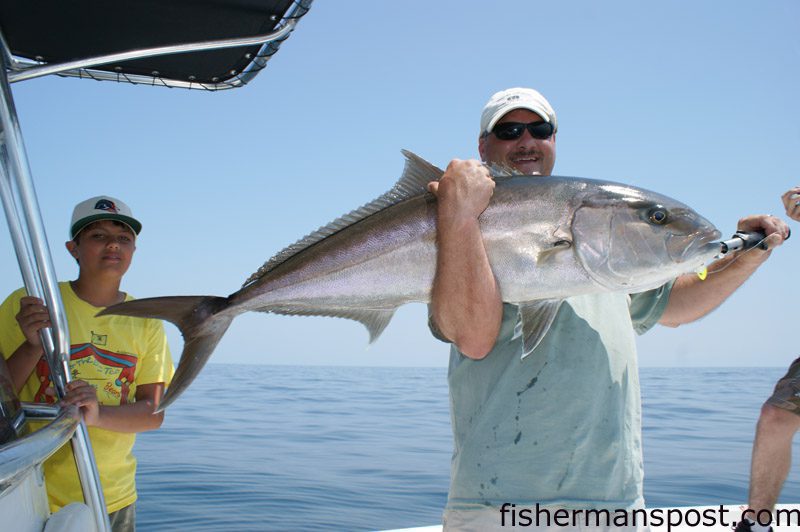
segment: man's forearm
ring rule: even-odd
[[[767,250],[754,248],[720,259],[708,267],[708,276],[704,281],[692,275],[685,275],[678,279],[673,287],[667,307],[658,323],[674,327],[694,321],[706,315],[722,303],[758,269],[778,246],[789,237],[790,231],[785,222],[774,216],[768,215],[752,215],[740,219],[737,225],[737,231],[758,231],[764,233],[767,237],[762,241]]]
[[[484,246],[478,220],[474,218],[460,220],[439,218],[437,268],[432,291],[431,305],[434,322],[442,334],[456,345],[463,354],[471,358],[482,358],[491,350],[499,331],[502,315],[502,304],[498,287],[492,272]]]
[[[751,250],[750,253],[761,253],[763,260],[757,261],[745,261],[737,260],[737,256],[727,257],[717,260],[708,267],[708,277],[703,281],[694,274],[687,274],[677,279],[670,294],[669,301],[659,323],[667,326],[674,327],[697,320],[713,311],[749,278],[766,258],[767,253],[760,250]]]

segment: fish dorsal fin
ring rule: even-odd
[[[514,176],[523,175],[520,171],[509,165],[505,163],[492,162],[487,164],[487,166],[492,177],[495,179],[509,178]]]
[[[401,177],[391,190],[386,194],[401,194],[399,201],[422,194],[427,192],[427,184],[432,181],[438,181],[441,177],[444,171],[412,152],[404,149],[400,151],[406,159],[405,166]]]
[[[549,299],[523,303],[519,305],[522,324],[522,331],[524,346],[522,357],[523,359],[532,353],[542,340],[552,324],[564,299]]]
[[[342,318],[354,320],[363,324],[368,330],[370,337],[369,343],[376,341],[391,320],[395,312],[396,308],[388,309],[313,309],[285,306],[287,307],[269,307],[257,310],[278,314],[287,315],[320,316]]]
[[[307,235],[300,240],[282,250],[270,259],[244,282],[243,287],[251,284],[276,267],[301,251],[340,231],[345,228],[362,220],[383,209],[427,192],[427,184],[432,181],[437,181],[444,172],[410,151],[401,150],[406,159],[403,174],[394,186],[390,190],[374,200],[360,207]]]

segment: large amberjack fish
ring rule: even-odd
[[[563,300],[570,296],[608,291],[638,292],[658,286],[677,276],[700,268],[719,252],[719,233],[711,223],[683,204],[665,196],[628,185],[580,178],[506,175],[495,177],[497,185],[488,207],[479,217],[484,243],[504,301],[520,305],[526,354],[531,352],[547,332]],[[396,309],[407,302],[429,302],[436,261],[436,198],[425,189],[428,182],[438,180],[443,171],[405,150],[406,164],[402,177],[390,191],[372,202],[326,225],[275,255],[244,283],[243,288],[227,297],[187,296],[140,299],[110,307],[101,313],[165,319],[179,326],[186,343],[174,378],[161,405],[162,409],[174,401],[199,373],[235,315],[248,311],[347,318],[364,323],[373,342],[388,324]]]

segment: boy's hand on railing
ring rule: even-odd
[[[16,316],[17,321],[28,345],[29,350],[34,351],[38,351],[40,355],[43,354],[42,344],[39,332],[42,328],[51,326],[48,310],[41,299],[30,296],[26,296],[20,299],[20,310]]]
[[[95,388],[90,384],[82,380],[75,380],[67,384],[67,393],[62,402],[67,404],[71,404],[80,408],[84,420],[87,426],[96,426],[99,422],[99,405]]]

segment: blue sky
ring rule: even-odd
[[[796,31],[800,4],[792,0],[757,2],[707,1],[641,2],[421,1],[318,1],[264,71],[244,89],[211,93],[52,77],[15,84],[13,88],[56,268],[62,280],[76,277],[76,267],[63,248],[73,204],[97,194],[113,194],[130,204],[144,226],[124,288],[138,297],[183,294],[229,294],[274,253],[309,232],[389,189],[402,171],[401,148],[409,149],[443,168],[451,158],[475,158],[480,109],[493,92],[512,86],[533,86],[547,95],[559,118],[557,174],[622,181],[662,192],[693,206],[728,236],[741,216],[753,213],[783,214],[779,194],[800,182],[800,34]],[[800,224],[791,222],[796,235],[721,308],[701,322],[676,329],[658,328],[639,339],[640,359],[643,366],[786,366],[798,353],[796,342]],[[237,317],[211,361],[222,363],[443,366],[447,363],[447,347],[429,337],[423,304],[402,307],[382,337],[367,349],[367,333],[360,324],[343,320],[250,314]],[[6,231],[0,233],[0,292],[8,293],[22,284]],[[182,344],[175,328],[169,336],[176,358]]]

